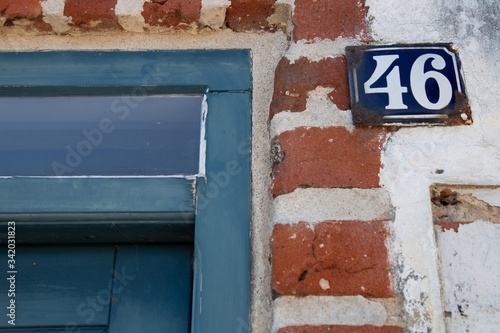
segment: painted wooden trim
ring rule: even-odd
[[[34,329],[30,328],[6,329],[0,329],[0,332],[5,333],[67,333],[68,329],[65,327],[55,327],[53,328],[38,328]],[[107,328],[101,327],[79,327],[77,332],[84,333],[107,333]]]
[[[206,93],[208,87],[204,85],[191,86],[181,85],[165,85],[159,86],[137,85],[135,86],[87,86],[83,87],[69,86],[0,86],[0,97],[38,97],[55,96],[59,97],[82,96],[119,96],[123,95],[144,96],[175,94],[190,95],[200,95]]]
[[[197,210],[195,228],[195,266],[192,333],[228,332],[235,333],[249,332],[250,256],[250,150],[251,142],[250,93],[208,94],[207,139],[207,154],[206,158],[207,182],[198,181],[197,202]]]
[[[20,221],[16,218],[7,220],[16,222],[16,243],[25,245],[36,244],[93,244],[132,243],[136,244],[151,243],[192,243],[194,239],[194,219],[178,219],[174,220],[152,219],[128,220],[64,220],[44,220],[35,215],[31,221]],[[0,244],[7,244],[7,233],[0,233]],[[7,230],[8,222],[4,221],[0,223],[0,230]]]
[[[0,244],[7,244],[7,221],[15,221],[17,233],[16,242],[22,244],[112,243],[130,239],[137,243],[178,242],[189,242],[194,240],[194,220],[195,216],[194,195],[195,180],[182,178],[0,178]]]
[[[163,212],[184,212],[188,214],[194,211],[193,193],[195,180],[182,178],[92,178],[19,178],[0,178],[0,213],[112,213]]]
[[[251,62],[249,50],[188,50],[186,51],[56,51],[36,52],[0,52],[0,87],[27,86],[54,86],[58,87],[79,86],[139,86],[143,85],[166,86],[207,86],[212,91],[247,91],[251,89],[251,76],[248,66]]]

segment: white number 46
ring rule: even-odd
[[[448,78],[437,70],[441,70],[445,68],[446,62],[443,57],[437,54],[427,53],[417,58],[412,66],[410,73],[410,85],[411,91],[416,101],[423,107],[430,110],[438,110],[444,108],[451,102],[452,96],[452,86]],[[385,109],[408,109],[408,107],[403,101],[403,93],[408,93],[408,87],[402,86],[399,66],[394,66],[392,70],[386,75],[387,87],[373,87],[373,84],[383,76],[391,66],[399,57],[399,55],[381,55],[372,57],[376,62],[376,67],[372,75],[364,84],[364,89],[366,94],[374,94],[387,93],[389,102]],[[430,101],[427,95],[426,88],[426,81],[430,79],[434,79],[438,85],[439,91],[438,100],[435,102]],[[424,66],[428,59],[432,59],[431,64],[432,68],[436,70],[430,70],[424,73]]]

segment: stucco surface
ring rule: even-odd
[[[458,51],[462,62],[466,88],[470,102],[474,124],[470,126],[405,128],[393,133],[386,146],[382,159],[384,166],[381,172],[381,182],[390,193],[395,210],[394,239],[392,246],[393,261],[397,262],[397,283],[404,296],[406,310],[409,316],[409,331],[414,332],[445,332],[444,309],[441,300],[441,284],[438,273],[438,255],[433,230],[428,187],[433,183],[483,185],[498,185],[500,181],[500,137],[497,132],[500,119],[500,96],[497,91],[500,77],[500,63],[497,58],[500,47],[500,25],[498,18],[500,2],[492,0],[461,0],[455,1],[427,0],[416,2],[407,1],[403,6],[400,1],[367,0],[373,38],[378,43],[451,42]],[[490,324],[485,318],[484,326],[478,325],[474,331],[486,331]],[[476,274],[488,274],[480,269]]]
[[[446,325],[449,332],[463,333],[470,332],[495,332],[500,326],[500,272],[498,268],[500,264],[500,244],[498,240],[500,236],[500,225],[482,221],[477,221],[473,223],[459,226],[457,233],[453,230],[448,230],[437,232],[437,240],[441,262],[441,274],[443,285],[444,307],[446,315]]]

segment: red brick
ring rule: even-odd
[[[278,333],[402,333],[404,328],[393,326],[384,326],[380,327],[368,325],[360,326],[346,326],[336,325],[332,326],[325,325],[321,326],[296,326],[286,327],[279,330]]]
[[[349,109],[349,98],[348,81],[346,61],[344,57],[337,57],[324,59],[317,62],[312,62],[306,58],[301,58],[292,63],[286,58],[282,58],[277,67],[275,74],[275,84],[273,98],[270,109],[270,119],[278,112],[289,110],[293,112],[302,111],[306,109],[306,103],[307,93],[315,89],[319,86],[333,88],[333,90],[329,95],[332,102],[336,104],[339,109],[344,110]]]
[[[474,222],[434,222],[435,225],[439,227],[441,231],[452,230],[455,232],[458,232],[459,227],[462,225],[473,223]]]
[[[266,19],[274,13],[274,5],[276,0],[257,0],[253,1],[249,0],[232,0],[231,3],[226,12],[226,26],[231,29],[238,32],[242,31],[257,30],[273,30],[273,26],[272,28]]]
[[[367,297],[390,297],[394,295],[390,286],[388,254],[385,242],[388,235],[385,221],[374,221],[370,222],[348,221],[337,222],[327,221],[315,225],[312,231],[305,222],[289,225],[276,225],[273,232],[272,280],[274,292],[279,295],[331,295],[338,296],[361,295]],[[320,285],[321,279],[327,280],[329,285]]]
[[[82,28],[93,28],[97,29],[110,28],[119,28],[118,20],[115,15],[115,7],[118,0],[66,0],[64,15],[72,18],[72,22],[73,24]],[[89,25],[92,22],[100,22],[97,26],[93,27]]]
[[[0,0],[0,12],[2,16],[8,19],[18,19],[22,18],[35,19],[40,17],[42,13],[42,8],[39,0]]]
[[[294,40],[297,41],[302,39],[309,40],[316,38],[336,40],[339,37],[355,37],[359,36],[364,37],[367,33],[367,22],[366,18],[368,9],[365,5],[365,0],[296,0],[293,21],[295,26],[293,34]]]
[[[144,18],[146,23],[152,26],[187,28],[190,24],[199,20],[201,9],[201,0],[156,0],[153,2],[149,2],[144,4],[142,15]]]
[[[273,250],[272,267],[273,289],[280,294],[292,294],[291,290],[301,283],[300,278],[303,272],[314,266],[317,262],[313,252],[313,244],[315,236],[315,232],[305,223],[300,223],[293,225],[276,225],[274,228],[272,246]]]
[[[380,154],[386,135],[386,130],[382,128],[367,128],[357,129],[352,132],[343,127],[313,128],[306,128],[302,127],[281,134],[275,138],[274,145],[279,145],[284,155],[280,161],[276,161],[273,170],[273,183],[272,192],[274,196],[289,193],[299,187],[364,188],[372,188],[379,187],[379,173],[381,166]]]

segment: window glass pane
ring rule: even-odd
[[[150,96],[83,96],[61,97],[4,97],[0,99],[0,176],[117,176],[190,175],[199,173],[200,139],[203,95],[190,96],[152,95]]]

